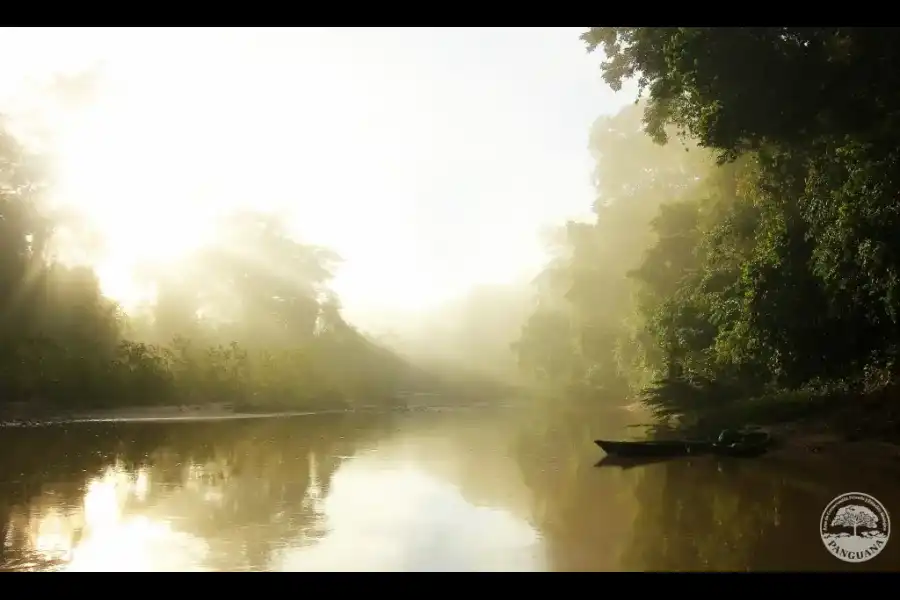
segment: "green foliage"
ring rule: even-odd
[[[640,133],[640,107],[633,106],[612,117],[597,120],[591,135],[591,149],[598,161],[596,180],[598,196],[594,206],[595,223],[568,223],[559,233],[554,258],[537,280],[538,307],[523,328],[519,341],[514,345],[521,367],[541,380],[565,387],[583,397],[626,394],[629,388],[646,379],[659,359],[646,338],[645,313],[636,308],[656,302],[653,289],[638,291],[629,282],[643,269],[658,268],[641,265],[641,255],[655,237],[649,224],[661,205],[674,202],[689,189],[696,187],[698,178],[713,164],[709,156],[689,144],[660,147]],[[678,265],[659,264],[661,277],[678,278]],[[685,245],[675,235],[669,242],[678,248]],[[660,221],[660,227],[669,227],[668,221]]]
[[[795,414],[804,402],[794,399],[870,389],[873,372],[885,386],[893,380],[900,341],[900,251],[896,234],[900,221],[900,190],[896,181],[900,142],[900,89],[897,85],[900,42],[889,28],[599,28],[582,35],[590,50],[603,50],[602,75],[614,90],[630,78],[638,81],[642,102],[595,126],[592,142],[598,162],[596,223],[569,227],[565,256],[546,269],[542,295],[567,324],[550,334],[543,312],[536,313],[517,346],[523,359],[543,348],[557,362],[568,356],[569,371],[558,369],[563,378],[583,379],[586,372],[602,373],[607,383],[623,381],[662,418],[749,413],[736,407],[767,396],[774,401],[755,403],[779,414]],[[590,349],[576,342],[594,335],[600,322],[605,332]],[[691,163],[677,163],[678,155],[704,159]],[[695,143],[700,148],[684,153],[683,143]],[[600,349],[615,348],[615,362]],[[558,351],[560,338],[567,340],[567,352]]]

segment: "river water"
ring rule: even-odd
[[[595,436],[621,437],[630,433],[617,418],[599,417],[537,423],[516,409],[471,409],[411,413],[320,415],[293,418],[171,423],[88,423],[0,431],[0,570],[125,571],[400,571],[897,570],[900,566],[900,534],[876,558],[861,564],[844,563],[827,552],[819,535],[820,514],[832,497],[845,492],[868,492],[900,516],[900,481],[879,470],[870,471],[856,461],[831,460],[814,468],[783,464],[774,459],[690,459],[629,468],[594,466],[604,454],[590,442]]]

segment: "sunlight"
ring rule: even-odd
[[[36,552],[43,556],[50,562],[58,560],[65,561],[70,560],[72,548],[72,525],[69,519],[57,509],[50,509],[38,522],[33,540],[33,546]]]
[[[159,173],[162,157],[169,156],[162,164],[168,164],[173,149],[166,147],[165,132],[169,120],[164,112],[154,117],[123,101],[124,94],[110,94],[58,132],[55,150],[57,179],[55,199],[59,204],[75,208],[90,229],[97,232],[102,240],[102,250],[93,259],[104,293],[130,308],[150,299],[149,292],[138,283],[140,267],[150,264],[158,265],[175,264],[177,260],[209,241],[211,215],[209,207],[190,199],[190,181],[180,168],[165,168],[165,173]]]
[[[100,283],[101,292],[106,296],[117,301],[125,311],[130,311],[153,302],[155,295],[153,289],[140,283],[135,274],[136,265],[141,263],[142,259],[132,257],[131,260],[117,260],[113,258],[99,260],[95,270]]]
[[[168,523],[155,520],[145,515],[126,515],[125,508],[130,499],[144,499],[149,482],[147,473],[142,470],[134,473],[118,468],[108,468],[105,474],[90,481],[84,495],[82,510],[71,514],[64,514],[57,509],[48,509],[31,524],[33,549],[50,563],[63,562],[62,570],[77,572],[100,572],[177,571],[196,569],[186,556],[202,556],[206,551],[205,543],[187,534],[175,531]]]
[[[500,283],[541,265],[545,256],[535,236],[538,226],[590,206],[593,194],[585,161],[585,128],[609,98],[574,30],[541,30],[538,46],[513,28],[490,31],[293,29],[259,30],[66,30],[66,44],[86,48],[70,54],[55,32],[40,31],[19,41],[31,48],[31,79],[59,68],[103,64],[93,97],[53,111],[35,99],[44,125],[53,129],[57,202],[78,209],[104,243],[87,261],[99,269],[104,292],[129,308],[149,300],[135,273],[145,263],[164,263],[175,269],[186,254],[210,241],[210,223],[220,214],[238,207],[283,212],[300,240],[331,247],[345,259],[333,285],[347,309],[417,310],[444,302],[480,283]],[[534,121],[535,110],[551,98],[533,97],[526,89],[560,90],[570,79],[578,83],[577,111]],[[513,60],[543,65],[538,71],[516,68],[516,80],[497,79],[495,71]],[[545,68],[548,55],[560,68]],[[580,57],[576,70],[570,56]]]
[[[114,530],[91,535],[74,549],[71,561],[64,570],[72,572],[113,572],[192,571],[203,570],[184,560],[186,553],[191,555],[202,554],[206,544],[193,537],[173,530],[168,524],[154,521],[140,516],[129,519]]]
[[[110,467],[103,476],[93,480],[88,483],[83,502],[86,526],[92,531],[99,531],[113,527],[121,520],[122,506],[131,491],[129,473]]]

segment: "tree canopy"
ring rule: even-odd
[[[522,364],[543,376],[550,374],[598,393],[612,388],[624,394],[641,393],[662,414],[686,414],[748,396],[821,386],[867,389],[891,380],[900,341],[900,247],[895,237],[900,211],[896,174],[900,94],[895,84],[900,45],[892,28],[650,28],[596,27],[582,34],[590,51],[602,50],[601,71],[606,82],[616,91],[628,80],[638,81],[639,102],[595,124],[590,143],[598,164],[595,222],[568,224],[560,257],[549,265],[540,280],[542,303],[526,325],[517,347]]]

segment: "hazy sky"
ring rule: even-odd
[[[213,29],[64,30],[3,29],[0,44],[4,57],[0,95],[21,92],[23,78],[103,60],[104,78],[95,103],[87,110],[68,115],[58,123],[60,198],[83,209],[110,238],[109,253],[99,266],[109,293],[123,297],[132,293],[127,280],[132,263],[143,257],[172,256],[195,242],[209,218],[225,208],[240,206],[282,210],[303,239],[333,247],[347,260],[335,284],[350,317],[381,308],[411,309],[437,303],[477,283],[507,281],[532,271],[544,261],[538,230],[569,217],[587,216],[593,197],[587,141],[590,122],[634,99],[614,96],[600,79],[598,55],[588,55],[578,37],[582,28],[318,29]]]

